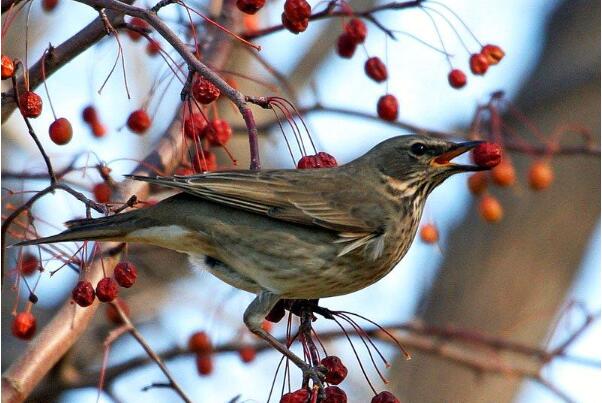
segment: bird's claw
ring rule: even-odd
[[[301,368],[303,375],[303,385],[306,387],[311,379],[313,387],[318,387],[320,397],[323,398],[325,397],[324,386],[323,381],[325,380],[327,369],[325,366],[321,365],[313,366],[308,365],[302,368]]]

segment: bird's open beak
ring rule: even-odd
[[[432,159],[431,164],[434,167],[452,169],[456,171],[481,171],[489,168],[481,167],[475,165],[468,165],[458,164],[451,162],[452,159],[473,149],[478,145],[483,143],[483,141],[469,141],[471,142],[456,143],[452,145],[445,151]]]

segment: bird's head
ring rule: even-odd
[[[486,170],[480,166],[459,164],[452,161],[454,158],[471,150],[482,142],[475,141],[456,143],[422,135],[405,135],[392,138],[382,142],[376,146],[364,156],[366,162],[391,179],[417,186],[425,186],[428,192],[452,175],[457,173]]]

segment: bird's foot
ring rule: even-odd
[[[315,366],[307,365],[301,368],[303,375],[303,385],[304,387],[308,386],[310,379],[312,382],[312,388],[317,386],[320,399],[325,397],[324,386],[323,381],[325,380],[327,369],[324,365],[319,365]]]

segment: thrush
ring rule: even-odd
[[[257,294],[244,313],[244,322],[249,329],[291,359],[315,383],[321,385],[322,374],[261,328],[262,321],[280,299],[314,299],[351,293],[373,284],[390,272],[406,253],[414,239],[427,197],[433,189],[455,173],[484,170],[480,166],[455,164],[452,159],[476,147],[480,142],[455,143],[420,135],[406,135],[385,140],[356,160],[336,168],[299,170],[291,169],[248,171],[242,170],[207,173],[189,176],[128,177],[183,191],[152,206],[102,218],[70,221],[66,231],[57,235],[19,243],[25,245],[68,241],[99,240],[146,243],[186,253],[194,265],[209,263],[208,271],[233,287]]]

